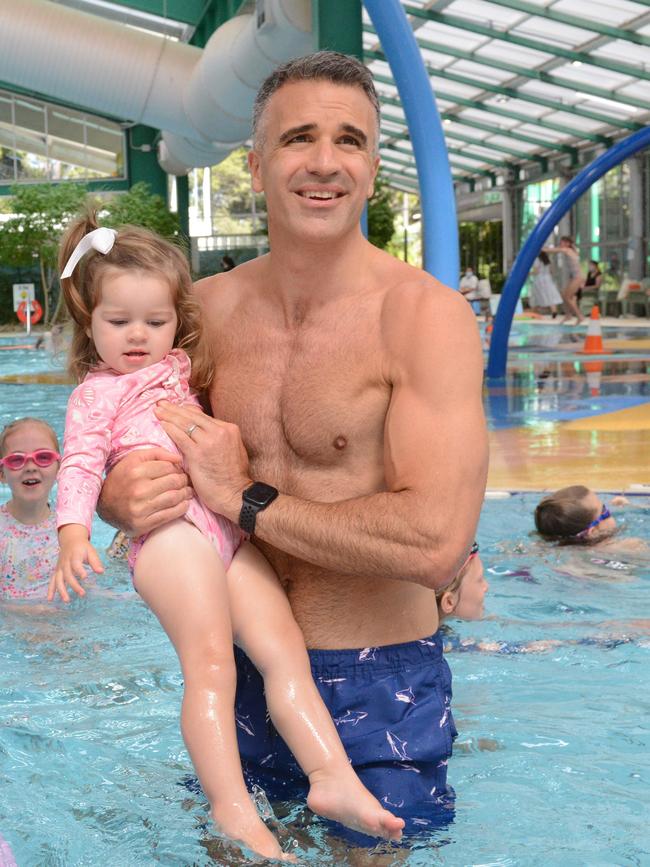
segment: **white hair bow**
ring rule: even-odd
[[[104,227],[100,227],[88,233],[79,241],[68,260],[61,274],[61,279],[70,277],[81,258],[88,252],[93,249],[105,255],[110,252],[113,247],[117,233],[114,229]]]

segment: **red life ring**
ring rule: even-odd
[[[31,303],[31,324],[36,324],[41,320],[43,313],[42,308],[38,300],[33,300]],[[27,320],[27,302],[23,301],[19,305],[17,309],[17,318],[24,324]]]

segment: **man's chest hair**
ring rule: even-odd
[[[357,348],[349,346],[337,354],[333,351],[278,353],[263,357],[257,353],[241,358],[237,364],[222,364],[217,370],[212,396],[213,411],[217,417],[238,424],[251,461],[261,459],[284,460],[292,456],[312,466],[336,464],[381,440],[390,390],[379,374],[378,365]]]

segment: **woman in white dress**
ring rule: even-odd
[[[541,308],[550,308],[553,319],[557,316],[557,305],[562,303],[562,297],[552,277],[549,256],[543,249],[539,254],[532,269],[533,277],[533,285],[531,289],[530,305],[534,312],[541,312]]]

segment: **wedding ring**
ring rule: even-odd
[[[192,435],[193,431],[199,426],[193,422],[186,430],[187,435],[192,439]]]

